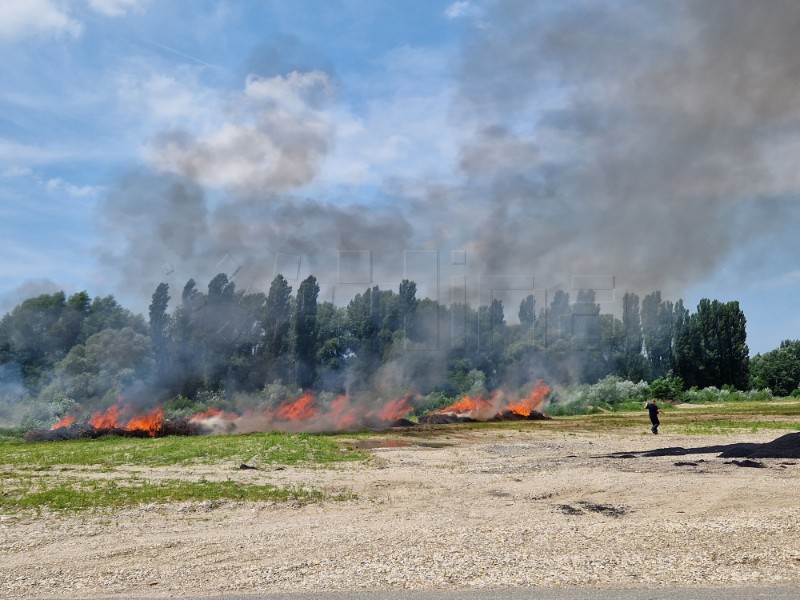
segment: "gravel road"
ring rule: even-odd
[[[124,510],[65,517],[45,514],[37,516],[0,515],[0,597],[25,599],[210,597],[236,593],[345,592],[380,590],[501,590],[645,588],[685,590],[722,587],[800,586],[800,460],[762,459],[763,468],[746,468],[712,454],[646,458],[634,453],[670,446],[690,447],[739,442],[766,442],[778,436],[775,432],[700,438],[626,431],[601,433],[550,431],[545,424],[524,425],[512,430],[453,431],[438,434],[435,441],[406,438],[395,444],[358,442],[374,455],[370,463],[341,465],[328,469],[283,468],[238,469],[238,465],[151,469],[139,476],[233,479],[248,482],[300,485],[355,493],[354,500],[309,505],[216,503],[156,504]],[[64,474],[118,478],[119,473],[64,470]]]

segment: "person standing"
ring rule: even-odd
[[[658,429],[660,422],[658,416],[660,410],[657,404],[655,399],[651,399],[645,406],[649,413],[649,417],[652,425],[651,430],[653,434],[658,434]]]

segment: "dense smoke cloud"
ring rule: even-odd
[[[248,76],[243,91],[231,101],[229,118],[218,129],[200,138],[179,132],[162,135],[152,149],[150,160],[157,170],[178,175],[207,186],[226,189],[240,196],[263,198],[302,186],[313,178],[321,158],[327,153],[331,138],[331,126],[322,110],[332,91],[330,79],[326,74],[318,72],[300,73],[295,71],[286,76],[267,78]]]
[[[475,243],[486,266],[519,269],[531,264],[535,273],[612,274],[641,289],[666,289],[675,292],[711,273],[736,245],[746,243],[786,217],[774,203],[768,216],[762,206],[764,199],[798,192],[796,170],[779,157],[797,144],[800,58],[793,45],[800,28],[800,6],[793,2],[762,4],[723,1],[632,4],[498,2],[491,23],[467,47],[461,66],[460,115],[476,122],[474,138],[464,147],[462,165],[471,191],[473,181],[484,187],[490,200],[482,202],[492,227],[475,230]],[[539,146],[538,160],[519,167],[485,169],[497,162],[494,147],[486,144],[485,130],[501,127],[521,141]]]
[[[488,6],[456,64],[457,91],[450,124],[463,141],[456,163],[457,181],[406,181],[390,176],[374,203],[344,204],[304,193],[336,146],[336,83],[316,66],[308,71],[251,74],[233,97],[217,128],[201,133],[167,131],[150,145],[150,171],[129,175],[106,200],[103,215],[110,242],[104,257],[130,289],[146,298],[161,279],[181,285],[191,276],[200,281],[222,271],[237,271],[241,280],[264,291],[277,270],[316,275],[322,284],[340,282],[340,250],[374,252],[374,272],[358,284],[380,283],[381,255],[402,265],[404,250],[441,250],[441,286],[449,284],[450,251],[464,251],[466,275],[475,280],[486,275],[535,276],[537,287],[567,284],[572,275],[615,276],[617,284],[645,293],[657,289],[673,295],[715,271],[723,259],[787,219],[794,206],[780,200],[800,190],[791,156],[800,143],[800,57],[794,47],[800,28],[800,5],[790,0],[758,3],[720,0],[633,4],[507,1]]]

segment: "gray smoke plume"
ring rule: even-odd
[[[675,292],[711,273],[733,249],[763,235],[797,211],[796,206],[773,200],[798,192],[797,172],[783,156],[797,146],[800,120],[800,57],[793,43],[800,31],[800,5],[790,1],[758,3],[723,0],[651,3],[535,2],[509,0],[497,3],[489,23],[466,48],[461,66],[461,93],[456,113],[475,122],[474,135],[461,154],[466,187],[460,196],[471,199],[468,212],[480,210],[488,226],[474,229],[473,243],[482,262],[490,269],[522,270],[527,265],[547,279],[557,278],[557,273],[616,275],[638,289],[663,289]]]
[[[332,77],[318,68],[281,74],[271,71],[250,75],[215,130],[201,134],[167,131],[150,145],[150,169],[125,177],[104,203],[103,218],[110,242],[103,256],[129,291],[147,298],[159,281],[207,280],[218,272],[236,273],[245,284],[265,291],[276,271],[316,275],[321,283],[342,283],[340,251],[364,251],[402,263],[404,250],[440,250],[436,276],[445,288],[452,273],[477,278],[488,275],[535,276],[537,287],[568,283],[570,276],[615,276],[618,284],[645,293],[657,289],[674,295],[712,273],[726,257],[797,219],[797,205],[784,200],[800,191],[800,178],[790,157],[800,145],[800,55],[795,48],[800,30],[800,4],[791,0],[762,3],[732,0],[679,1],[640,4],[506,0],[492,3],[465,44],[457,68],[458,87],[450,125],[462,133],[457,182],[387,180],[375,203],[347,204],[303,196],[302,187],[314,181],[337,139],[333,106],[337,90]],[[366,275],[353,283],[380,283],[381,258],[373,258]],[[386,280],[396,283],[403,268],[387,268]]]

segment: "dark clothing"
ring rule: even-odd
[[[658,416],[659,410],[658,406],[654,403],[650,402],[645,407],[648,411],[650,420],[652,424],[652,429],[653,433],[657,433],[657,430],[660,423]]]

